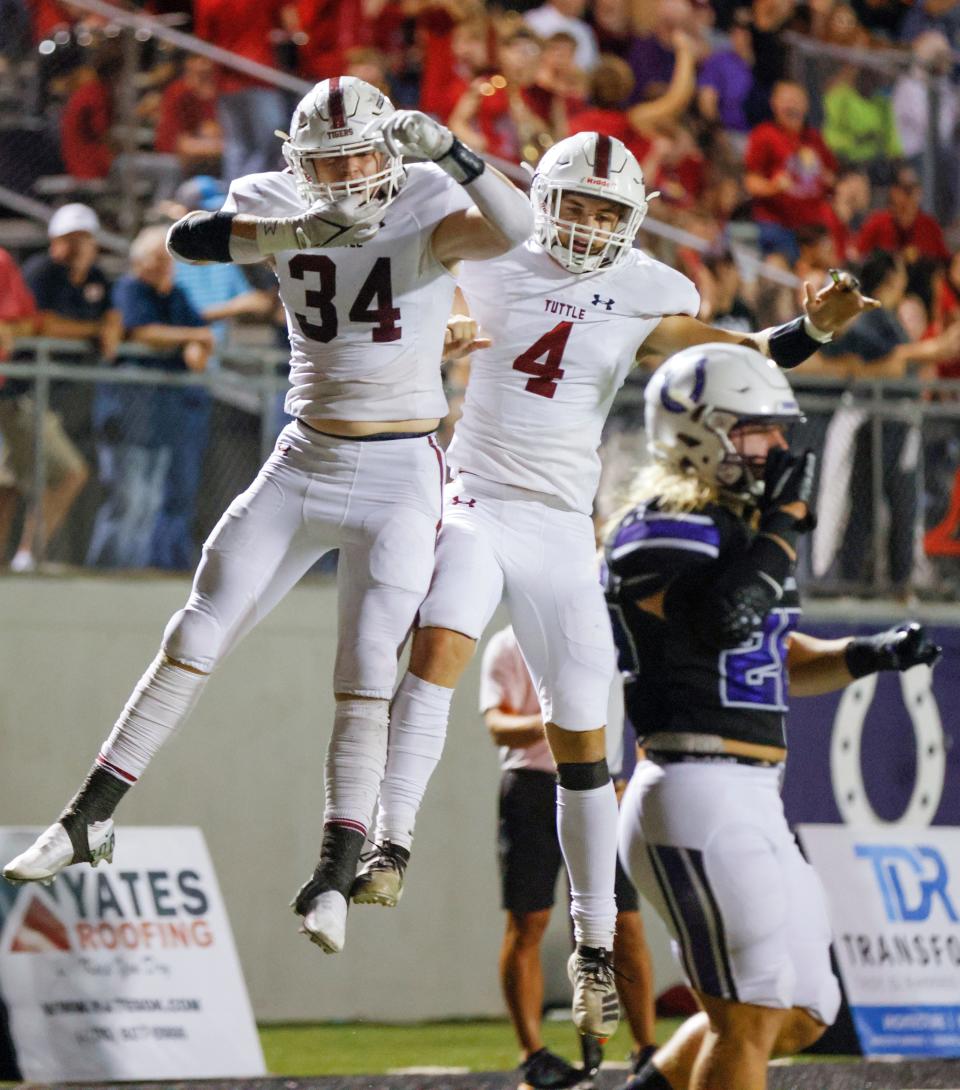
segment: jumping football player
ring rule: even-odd
[[[558,832],[569,875],[577,947],[567,968],[574,984],[574,1020],[580,1032],[604,1039],[614,1033],[619,1015],[611,959],[616,911],[614,899],[617,803],[605,758],[604,727],[614,656],[609,620],[595,569],[591,508],[599,477],[601,431],[614,396],[634,365],[692,344],[744,340],[746,335],[715,330],[697,320],[699,295],[688,278],[632,247],[649,202],[638,161],[620,141],[598,133],[581,133],[559,142],[544,155],[531,184],[536,229],[526,244],[491,262],[465,265],[458,279],[473,316],[495,338],[493,347],[474,354],[463,410],[447,456],[457,477],[448,488],[434,577],[419,616],[408,670],[398,690],[391,716],[389,752],[376,833],[377,851],[357,878],[354,901],[396,904],[409,855],[416,813],[443,746],[453,691],[499,601],[505,595],[518,641],[537,688],[552,754],[558,767]],[[796,366],[863,308],[875,306],[843,278],[816,296],[808,287],[806,316],[751,337],[781,366]]]
[[[298,581],[326,551],[338,547],[339,631],[334,677],[336,708],[326,763],[326,805],[319,865],[294,900],[307,936],[330,953],[344,944],[347,901],[386,760],[388,707],[396,679],[397,657],[430,582],[442,502],[443,456],[432,432],[447,411],[439,365],[455,284],[451,270],[459,260],[499,256],[528,236],[533,221],[526,197],[441,126],[421,113],[395,110],[381,91],[354,77],[337,77],[317,84],[297,106],[283,150],[289,169],[235,179],[221,212],[193,212],[172,226],[167,245],[177,258],[192,262],[273,262],[288,320],[292,364],[285,410],[294,417],[250,488],[234,500],[206,542],[189,599],[168,623],[159,652],[134,690],[81,788],[49,830],[3,869],[10,881],[48,880],[71,863],[112,858],[114,809],[160,746],[187,717],[219,661]],[[405,153],[429,161],[405,168]]]
[[[764,1090],[769,1056],[793,1053],[815,1041],[835,1018],[841,995],[830,965],[830,928],[820,880],[800,853],[784,814],[779,787],[787,751],[783,721],[791,697],[835,691],[870,673],[934,664],[941,653],[918,624],[906,624],[872,637],[823,640],[795,631],[801,611],[794,571],[798,537],[812,526],[813,453],[790,454],[783,429],[802,417],[786,377],[772,362],[748,347],[714,344],[681,351],[658,368],[645,391],[647,441],[654,463],[640,472],[627,510],[606,542],[607,597],[628,677],[626,707],[646,753],[623,796],[619,852],[624,866],[669,928],[703,1012],[689,1019],[626,1086],[631,1090]]]

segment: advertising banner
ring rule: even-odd
[[[125,828],[118,830],[118,861],[94,868],[82,864],[64,870],[49,886],[33,883],[15,886],[0,879],[0,1014],[6,1008],[8,1043],[23,1079],[41,1081],[145,1080],[256,1076],[264,1073],[263,1057],[228,919],[205,842],[199,828]],[[7,860],[25,849],[41,830],[0,828],[0,859]]]
[[[883,673],[862,678],[844,690],[819,697],[793,699],[787,721],[789,752],[783,794],[786,813],[790,823],[837,823],[861,825],[895,823],[912,826],[960,826],[960,720],[952,713],[960,687],[960,627],[928,626],[934,639],[944,647],[944,655],[933,671],[921,666],[905,673]],[[871,625],[803,623],[800,630],[826,639],[881,630],[888,625],[882,622]]]
[[[865,1055],[960,1056],[960,829],[928,828],[801,825],[797,830],[803,849],[825,885],[834,938],[834,948],[856,1032]]]

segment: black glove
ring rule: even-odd
[[[772,533],[792,539],[796,534],[812,530],[817,523],[812,508],[812,501],[816,463],[816,455],[808,449],[796,454],[782,448],[773,448],[767,455],[764,474],[764,490],[759,502],[760,516],[760,530],[765,533]],[[780,509],[795,502],[806,504],[807,514],[800,520]]]
[[[856,678],[880,671],[905,671],[917,665],[924,664],[932,667],[942,655],[942,648],[929,638],[923,626],[915,622],[905,622],[896,627],[869,637],[854,637],[845,650],[846,665],[851,675]]]

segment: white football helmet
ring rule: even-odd
[[[381,91],[357,77],[339,76],[317,83],[299,102],[292,116],[289,134],[277,133],[284,138],[282,152],[294,176],[299,196],[307,205],[338,200],[357,195],[362,203],[375,200],[384,208],[395,198],[406,177],[401,158],[392,155],[361,134],[368,124],[395,111],[392,103]],[[382,170],[369,177],[335,182],[320,182],[315,165],[317,160],[378,151],[385,158]]]
[[[762,471],[742,457],[729,436],[736,425],[794,423],[804,419],[787,378],[776,364],[756,350],[742,345],[714,343],[686,348],[670,357],[655,371],[645,389],[645,423],[648,449],[655,459],[689,475],[697,476],[728,496],[747,502],[755,501],[763,490]]]
[[[574,134],[552,146],[543,156],[532,179],[530,197],[535,213],[535,237],[557,261],[572,272],[581,273],[614,266],[624,260],[629,252],[647,210],[649,200],[659,195],[646,193],[642,171],[634,155],[618,139],[594,132]],[[584,227],[559,218],[560,202],[565,192],[574,192],[588,196],[605,198],[622,206],[623,213],[615,231]],[[560,231],[567,235],[566,243],[560,239]]]

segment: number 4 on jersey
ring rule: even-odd
[[[551,399],[556,391],[558,383],[564,376],[564,371],[560,366],[573,323],[564,320],[541,337],[514,361],[513,369],[534,376],[525,383],[525,391]],[[541,362],[543,356],[547,357]]]

